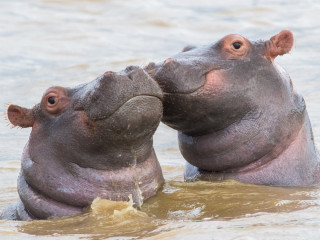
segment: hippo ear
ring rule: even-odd
[[[288,30],[283,30],[278,34],[272,37],[270,40],[266,41],[266,51],[265,56],[271,60],[273,60],[279,55],[283,55],[287,53],[291,50],[292,47],[294,42],[294,38],[292,32]]]
[[[182,50],[182,52],[186,52],[191,50],[197,47],[193,45],[189,45],[185,46]]]
[[[14,126],[18,126],[24,128],[28,127],[32,127],[34,123],[34,117],[31,109],[23,108],[19,106],[15,105],[9,105],[9,106],[7,110],[7,115],[8,119],[11,123]]]

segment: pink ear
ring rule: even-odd
[[[8,109],[7,110],[7,116],[9,121],[15,126],[19,126],[23,128],[30,127],[32,127],[34,123],[34,117],[31,109],[23,108],[19,106],[15,105],[9,105]]]
[[[265,56],[271,60],[274,60],[278,55],[282,55],[288,53],[291,49],[293,45],[294,41],[294,38],[292,32],[288,30],[283,30],[278,34],[272,37],[270,40],[266,41],[266,49]]]

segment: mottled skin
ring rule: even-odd
[[[127,201],[130,193],[136,206],[142,205],[142,201],[154,195],[163,182],[162,172],[153,148],[153,135],[160,121],[162,114],[162,91],[156,82],[139,67],[129,67],[118,73],[108,72],[89,83],[72,88],[52,87],[46,91],[40,103],[30,109],[23,108],[15,105],[10,105],[7,112],[8,118],[14,126],[27,127],[33,127],[30,136],[23,153],[21,170],[18,180],[18,192],[21,200],[9,206],[2,214],[2,218],[19,220],[44,219],[81,213],[97,197],[118,201]]]
[[[267,41],[251,42],[239,35],[228,35],[216,43],[207,46],[197,47],[187,47],[180,53],[159,64],[150,64],[145,68],[164,90],[164,112],[162,121],[169,126],[178,130],[179,146],[182,154],[188,162],[185,169],[185,179],[190,181],[195,180],[210,180],[235,179],[242,182],[278,186],[308,186],[318,184],[320,180],[319,155],[315,147],[311,127],[303,97],[296,92],[289,76],[274,60],[278,56],[289,52],[293,45],[293,36],[290,31],[284,30]]]

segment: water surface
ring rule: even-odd
[[[320,45],[320,4],[317,0],[301,1],[294,0],[270,1],[214,1],[124,0],[66,1],[54,0],[6,1],[2,0],[0,11],[0,112],[4,114],[8,102],[30,107],[39,102],[44,91],[52,85],[71,86],[87,82],[108,70],[118,71],[129,65],[143,66],[150,61],[161,61],[179,51],[187,44],[207,44],[215,41],[230,33],[239,33],[252,40],[267,39],[284,29],[291,29],[296,37],[295,45],[291,53],[276,60],[290,73],[296,89],[304,95],[312,124],[317,147],[320,148]],[[54,220],[23,222],[0,221],[0,239],[130,239],[134,238],[167,239],[320,239],[320,188],[280,188],[243,184],[230,180],[212,183],[206,182],[184,183],[182,178],[184,161],[178,150],[175,131],[161,124],[155,135],[154,144],[167,181],[157,195],[145,202],[141,209],[135,210],[130,203],[115,203],[105,200],[96,200],[87,212],[77,216]],[[18,198],[16,181],[20,166],[20,156],[31,129],[12,129],[2,115],[0,121],[0,210]]]

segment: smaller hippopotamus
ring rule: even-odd
[[[164,181],[161,169],[153,148],[153,136],[162,116],[162,102],[163,94],[157,83],[142,69],[138,67],[131,66],[118,73],[108,72],[89,83],[78,86],[74,88],[50,87],[44,94],[40,103],[29,109],[23,108],[16,105],[9,105],[7,112],[7,117],[12,124],[23,128],[32,127],[31,134],[23,152],[21,170],[18,180],[18,191],[20,198],[18,202],[10,205],[2,214],[2,219],[23,220],[52,218],[81,213],[97,197],[118,201],[127,201],[131,195],[136,206],[141,205],[144,200],[156,194],[158,189]]]
[[[265,41],[252,42],[239,35],[232,34],[224,37],[216,43],[200,47],[188,46],[180,53],[158,64],[151,63],[145,68],[164,90],[164,105],[163,122],[178,131],[179,145],[182,154],[188,163],[185,168],[185,179],[190,181],[195,180],[212,180],[233,179],[248,183],[278,186],[309,186],[319,184],[320,180],[320,158],[314,144],[313,136],[304,100],[302,96],[296,92],[289,76],[274,60],[278,56],[288,53],[292,48],[294,41],[293,34],[289,30],[285,30]]]

